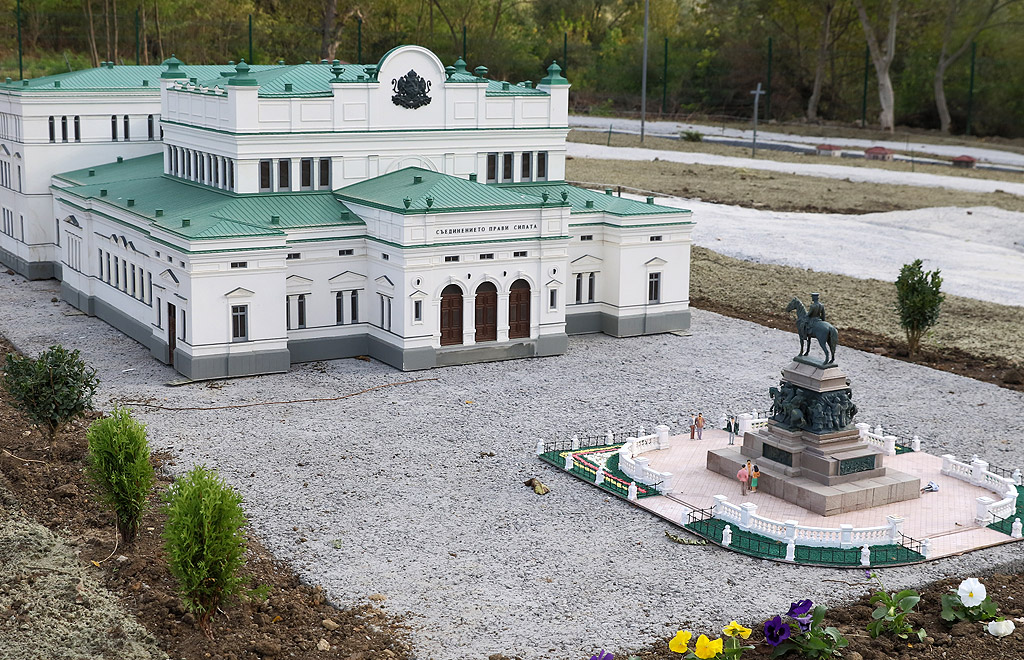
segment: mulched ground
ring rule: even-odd
[[[962,622],[952,625],[940,619],[940,596],[959,585],[960,577],[933,583],[923,590],[917,612],[908,618],[915,630],[923,627],[928,635],[922,644],[913,634],[908,641],[885,634],[874,640],[868,635],[866,627],[874,607],[868,603],[867,589],[874,589],[875,583],[864,580],[865,594],[856,604],[830,610],[826,615],[825,624],[837,627],[851,643],[842,654],[843,660],[1024,660],[1024,620],[1014,622],[1018,628],[1010,636],[999,639],[985,632],[981,623]],[[998,574],[980,578],[987,588],[989,596],[1001,606],[999,614],[1007,618],[1020,618],[1024,613],[1024,574],[1008,575]],[[763,639],[763,622],[757,622],[749,641],[756,648],[743,654],[743,660],[768,660],[773,649]],[[632,653],[642,660],[678,660],[681,656],[668,650],[668,639]],[[713,639],[721,636],[718,630],[691,630],[695,638],[703,632]],[[615,652],[616,658],[628,658],[629,654]],[[785,658],[795,659],[800,657],[791,652]]]
[[[161,535],[165,518],[159,510],[162,494],[172,479],[161,475],[135,544],[114,550],[115,537],[111,513],[97,504],[83,473],[86,426],[98,413],[60,433],[53,443],[11,404],[8,394],[0,387],[0,450],[0,477],[26,513],[53,531],[61,531],[76,547],[84,565],[99,562],[92,570],[102,575],[102,581],[159,641],[160,647],[173,658],[239,660],[263,658],[342,658],[358,660],[412,657],[403,624],[371,603],[343,611],[326,602],[321,588],[301,583],[293,572],[273,558],[257,539],[250,537],[245,574],[248,591],[269,585],[269,599],[244,598],[211,619],[212,640],[206,636],[183,606],[166,562]],[[166,456],[153,456],[159,475],[171,460]],[[12,348],[0,337],[0,357]],[[327,652],[317,648],[322,640],[331,646]],[[382,595],[370,595],[370,601],[383,601]],[[16,614],[10,611],[0,613],[0,618]]]

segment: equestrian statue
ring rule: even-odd
[[[825,321],[825,306],[820,302],[818,293],[812,293],[812,302],[810,311],[806,310],[801,301],[794,296],[786,308],[787,313],[795,310],[797,314],[797,329],[801,345],[800,356],[805,356],[809,354],[812,337],[817,339],[825,355],[823,363],[828,364],[834,363],[836,347],[838,340],[838,332],[834,326]]]

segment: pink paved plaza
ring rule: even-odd
[[[707,450],[728,446],[728,434],[723,431],[705,429],[702,441],[690,440],[688,434],[671,436],[669,449],[648,451],[644,454],[653,470],[672,473],[672,497],[658,496],[640,499],[637,505],[679,523],[685,506],[678,499],[693,509],[712,507],[715,495],[726,495],[731,503],[751,502],[757,505],[757,515],[779,521],[796,520],[802,525],[836,528],[841,524],[850,524],[857,528],[883,526],[889,514],[904,518],[903,534],[918,540],[931,539],[931,557],[936,558],[1018,540],[974,522],[977,497],[994,495],[990,491],[941,474],[942,458],[923,452],[911,452],[885,458],[885,466],[919,477],[922,485],[934,480],[940,486],[939,491],[922,493],[920,498],[873,508],[826,517],[817,514],[765,493],[752,493],[742,496],[739,482],[706,469]],[[741,440],[738,436],[734,449],[739,454]]]

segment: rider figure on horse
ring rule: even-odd
[[[814,318],[823,322],[826,321],[825,310],[825,306],[819,300],[820,293],[811,293],[812,302],[808,310],[807,315],[809,324]]]

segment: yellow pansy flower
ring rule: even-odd
[[[723,651],[723,641],[720,637],[712,642],[706,635],[701,634],[696,643],[694,652],[696,656],[702,660],[710,660],[714,658]]]
[[[682,654],[687,652],[689,643],[692,636],[692,633],[688,631],[678,631],[676,635],[669,643],[669,647],[671,651]]]
[[[731,621],[730,624],[723,629],[723,634],[724,634],[730,637],[734,637],[738,636],[744,639],[748,639],[752,633],[752,629],[744,627],[735,621]]]

